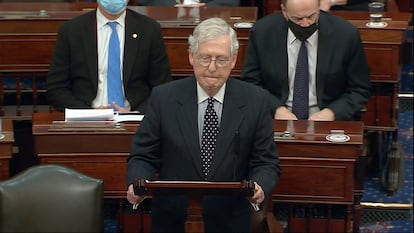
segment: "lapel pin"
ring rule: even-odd
[[[133,32],[132,36],[135,40],[138,36],[138,34],[134,33]]]

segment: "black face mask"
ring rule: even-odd
[[[303,27],[295,23],[290,20],[287,21],[288,26],[294,34],[300,41],[304,41],[310,37],[317,29],[318,31],[318,27],[317,23],[314,23],[307,27]]]

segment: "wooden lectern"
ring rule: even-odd
[[[187,233],[192,232],[204,232],[204,224],[202,214],[202,206],[201,201],[204,195],[212,195],[216,194],[225,195],[240,195],[248,197],[253,195],[254,187],[253,181],[229,182],[214,182],[192,181],[158,181],[136,180],[134,182],[134,189],[136,194],[141,195],[150,195],[155,193],[160,194],[180,194],[187,195],[189,199],[189,206],[187,210],[187,219],[185,225],[185,229]]]

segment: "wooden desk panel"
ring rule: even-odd
[[[20,39],[22,35],[9,34],[0,36],[0,41],[2,48],[0,54],[0,73],[6,77],[10,75],[9,77],[14,77],[14,73],[37,72],[46,74],[47,73],[52,53],[55,45],[56,35],[49,33],[40,33],[38,34],[26,34],[24,40]],[[10,54],[14,54],[16,56],[10,56]]]
[[[40,164],[58,164],[67,166],[75,169],[85,174],[104,180],[104,198],[126,198],[126,181],[125,177],[126,167],[126,158],[128,154],[119,152],[115,153],[73,153],[69,152],[65,153],[48,154],[44,154],[40,151],[37,155],[40,159]]]
[[[357,181],[357,177],[355,173],[355,169],[362,154],[363,134],[363,124],[360,122],[337,122],[333,123],[321,122],[313,122],[315,129],[321,130],[325,125],[329,127],[322,131],[316,132],[308,132],[307,128],[306,130],[295,129],[295,138],[291,139],[276,138],[277,147],[280,157],[283,174],[288,173],[289,179],[281,179],[273,195],[277,201],[300,202],[310,202],[319,203],[323,202],[342,203],[352,203],[354,199],[356,183],[360,186],[362,181]],[[351,137],[350,141],[343,143],[335,143],[327,141],[324,137],[329,133],[330,129],[345,129],[345,133]],[[284,121],[275,121],[275,132],[282,132],[286,129]],[[307,121],[293,123],[296,125],[302,124]],[[309,179],[309,174],[312,174],[312,179]]]
[[[13,124],[12,120],[8,119],[1,119],[0,117],[0,128],[1,126],[0,135],[0,181],[4,180],[9,178],[9,162],[12,157],[13,153],[14,134],[13,131]]]
[[[281,179],[273,195],[276,201],[306,203],[322,203],[351,204],[353,203],[354,171],[355,160],[337,160],[309,159],[303,162],[303,158],[282,158],[281,168],[284,174],[282,175],[289,174],[289,179]],[[312,178],[309,177],[311,174]]]
[[[274,200],[278,202],[301,203],[328,204],[336,204],[345,205],[348,210],[346,214],[346,218],[343,222],[343,227],[339,226],[341,232],[357,232],[361,218],[362,213],[359,204],[363,194],[363,183],[365,159],[362,154],[363,138],[363,133],[364,127],[362,122],[337,121],[333,122],[320,122],[304,121],[274,121],[275,135],[278,136],[287,131],[291,132],[294,136],[293,138],[276,137],[277,148],[280,158],[280,165],[282,170],[282,174],[279,183],[274,191],[272,195]],[[326,136],[334,129],[342,129],[351,139],[346,142],[330,142],[326,140]],[[291,219],[293,225],[294,219]],[[312,224],[311,220],[308,224]]]

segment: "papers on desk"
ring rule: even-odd
[[[115,113],[113,109],[65,109],[65,121],[68,122],[105,122],[112,121],[116,122],[137,121],[142,121],[144,115],[139,114],[135,113]]]
[[[139,122],[143,120],[144,116],[144,115],[136,113],[119,113],[114,115],[114,120],[117,122]]]
[[[114,113],[113,109],[65,109],[65,120],[66,122],[85,121],[113,121],[114,119]]]

